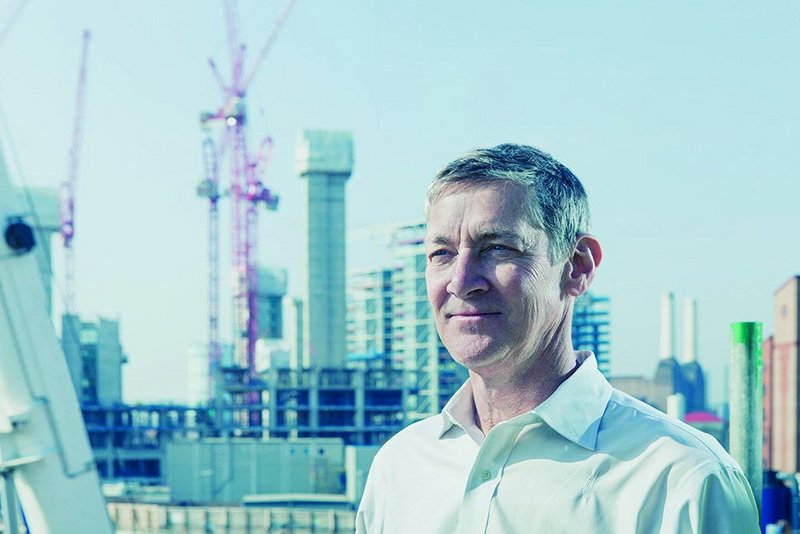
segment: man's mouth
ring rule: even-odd
[[[446,314],[446,318],[469,319],[476,319],[493,316],[500,315],[500,313],[498,312],[468,311],[463,312],[458,312],[450,313]]]

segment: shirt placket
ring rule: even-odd
[[[502,480],[504,467],[510,455],[517,436],[521,429],[520,425],[502,424],[494,428],[486,437],[481,446],[466,483],[466,487],[459,515],[459,525],[458,532],[462,534],[485,533],[488,523],[493,500],[498,486]]]

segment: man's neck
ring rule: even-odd
[[[534,359],[533,364],[526,369],[508,369],[496,374],[482,373],[470,371],[470,382],[475,406],[476,424],[485,435],[497,424],[532,410],[543,402],[576,370],[578,365],[571,344],[566,342],[560,350],[549,352]]]

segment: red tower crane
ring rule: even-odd
[[[206,128],[213,122],[221,122],[224,126],[223,136],[216,146],[208,133],[203,143],[206,166],[206,176],[198,188],[198,194],[209,199],[209,361],[210,380],[214,379],[219,368],[221,355],[218,318],[218,293],[219,275],[218,202],[222,195],[219,188],[217,160],[227,159],[229,167],[229,184],[226,194],[231,199],[232,214],[233,312],[235,359],[237,366],[245,370],[245,382],[250,382],[255,376],[255,346],[258,335],[258,312],[257,308],[258,276],[256,262],[257,211],[260,204],[271,210],[277,209],[278,199],[262,182],[272,143],[271,138],[264,138],[255,157],[248,152],[245,133],[247,121],[246,104],[246,92],[258,68],[269,51],[295,2],[290,0],[256,59],[253,69],[245,76],[244,67],[245,46],[240,42],[235,0],[225,0],[228,45],[231,65],[230,81],[226,82],[213,61],[209,60],[212,71],[223,92],[224,102],[216,112],[201,114],[201,124]],[[256,403],[258,398],[248,394],[248,403]]]
[[[72,242],[75,233],[74,212],[75,205],[74,200],[77,177],[79,154],[82,137],[82,128],[86,73],[88,46],[90,38],[89,30],[84,30],[80,67],[76,93],[74,118],[67,177],[62,183],[60,189],[60,231],[64,244],[66,312],[71,314],[75,309],[74,284],[74,254]]]

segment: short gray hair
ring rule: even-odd
[[[548,154],[534,147],[516,144],[502,144],[492,148],[476,149],[451,162],[438,172],[428,189],[426,198],[425,215],[427,221],[431,205],[445,194],[446,190],[455,185],[484,185],[498,180],[516,183],[525,187],[528,192],[530,214],[534,226],[544,231],[549,241],[549,255],[552,262],[564,260],[570,256],[579,234],[589,231],[589,212],[588,199],[582,184],[571,171]]]

